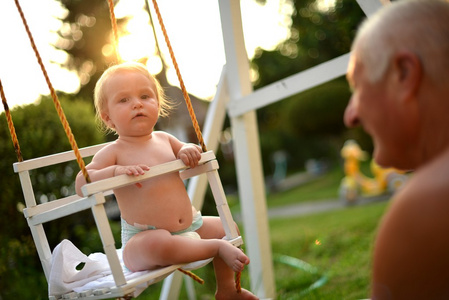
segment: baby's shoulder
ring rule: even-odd
[[[118,151],[119,151],[120,145],[116,143],[118,142],[116,141],[112,141],[114,142],[111,142],[105,146],[96,153],[94,157],[114,156],[115,156]]]
[[[168,133],[164,131],[155,131],[152,133],[153,137],[159,138],[163,138],[166,139],[170,137],[171,135]]]
[[[174,137],[174,136],[164,131],[155,131],[151,134],[153,135],[153,140],[158,142],[159,143],[170,143],[170,142]]]

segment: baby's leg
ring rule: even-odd
[[[244,289],[242,289],[241,293],[237,293],[234,276],[235,276],[235,270],[225,261],[223,257],[220,256],[215,258],[213,262],[215,271],[217,288],[215,297],[218,299],[259,299],[254,294]],[[199,229],[197,231],[203,239],[222,239],[225,235],[225,234],[221,220],[217,217],[203,217],[203,226]],[[234,249],[243,253],[241,250],[231,245]]]
[[[243,270],[244,265],[250,261],[243,252],[236,248],[226,241],[220,239],[200,240],[191,239],[187,237],[171,235],[167,230],[147,230],[139,233],[132,237],[127,243],[123,252],[123,257],[125,265],[132,271],[146,270],[169,265],[187,263],[191,262],[219,256],[235,271]]]

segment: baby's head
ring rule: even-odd
[[[171,107],[169,101],[165,97],[163,89],[159,83],[149,72],[145,65],[137,62],[126,62],[121,64],[115,65],[109,68],[105,71],[97,82],[95,87],[94,94],[94,103],[96,111],[96,115],[97,119],[101,125],[102,129],[106,130],[114,130],[108,127],[101,117],[103,112],[105,112],[107,105],[108,100],[106,96],[105,90],[105,86],[108,81],[115,75],[120,72],[126,71],[127,72],[133,72],[141,74],[145,76],[155,84],[156,88],[156,92],[159,105],[159,116],[167,116],[169,111]]]

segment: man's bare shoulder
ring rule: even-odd
[[[380,225],[374,251],[373,287],[377,294],[387,291],[396,299],[417,299],[422,296],[426,299],[435,299],[431,296],[449,295],[449,287],[446,280],[449,276],[449,240],[445,237],[449,236],[449,194],[448,175],[449,157],[445,154],[415,173],[403,189],[396,194]]]

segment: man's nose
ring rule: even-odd
[[[345,110],[344,115],[344,124],[348,127],[354,127],[360,125],[360,121],[357,114],[357,109],[355,101],[353,97],[352,96]]]

